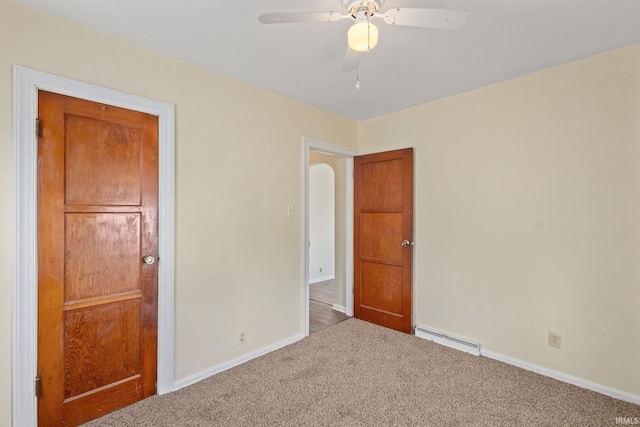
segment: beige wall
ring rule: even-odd
[[[635,45],[358,124],[360,147],[362,153],[415,146],[415,323],[480,341],[485,349],[640,396],[640,302],[640,45]],[[561,351],[546,346],[549,330],[563,334]]]
[[[302,137],[307,136],[352,147],[357,143],[357,123],[301,104],[135,45],[4,0],[0,1],[0,284],[0,377],[5,379],[0,385],[0,425],[11,425],[11,284],[13,256],[12,249],[12,65],[19,65],[174,104],[176,113],[176,379],[181,379],[301,332],[302,288],[302,216],[287,217],[287,204],[294,204],[301,213],[302,175]],[[248,343],[240,348],[236,343],[239,330],[248,330]]]
[[[344,157],[331,155],[313,151],[311,151],[309,157],[310,164],[323,163],[330,165],[334,172],[335,196],[335,281],[336,288],[335,304],[345,307],[346,301],[346,214],[347,209],[346,202],[346,161]]]

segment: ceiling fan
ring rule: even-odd
[[[378,18],[390,25],[410,26],[443,29],[456,29],[467,23],[468,15],[467,10],[451,10],[420,8],[383,8],[385,0],[341,0],[346,13],[332,11],[326,12],[285,12],[263,13],[258,16],[259,23],[268,24],[293,23],[304,22],[334,22],[344,19],[349,19],[356,22],[350,27],[347,36],[348,46],[343,67],[343,71],[349,71],[359,68],[359,52],[367,52],[374,48],[378,41],[378,29],[371,21]],[[360,87],[357,81],[356,87]]]

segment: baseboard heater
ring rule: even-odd
[[[421,338],[436,342],[436,343],[460,350],[474,355],[479,356],[481,352],[481,344],[459,338],[422,326],[417,325],[415,328],[415,335]]]

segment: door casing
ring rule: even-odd
[[[14,426],[37,426],[37,401],[33,391],[37,365],[37,143],[35,135],[35,121],[37,113],[37,90],[43,90],[152,114],[159,117],[159,179],[158,278],[158,365],[157,394],[164,394],[174,390],[174,168],[174,105],[93,85],[14,65],[13,70],[13,201],[14,227],[13,242],[14,246],[12,332],[12,409]]]

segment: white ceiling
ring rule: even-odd
[[[263,12],[295,11],[299,12],[342,11],[342,0],[260,0],[19,0],[19,2],[69,19],[296,100],[354,120],[364,120],[616,48],[640,42],[640,0],[386,0],[384,7],[421,7],[469,10],[469,22],[460,29],[451,31],[408,27],[392,27],[379,21],[379,44],[370,52],[361,56],[360,74],[361,90],[355,90],[355,71],[346,73],[342,69],[346,46],[346,33],[352,22],[347,20],[331,23],[260,24],[256,17]]]

